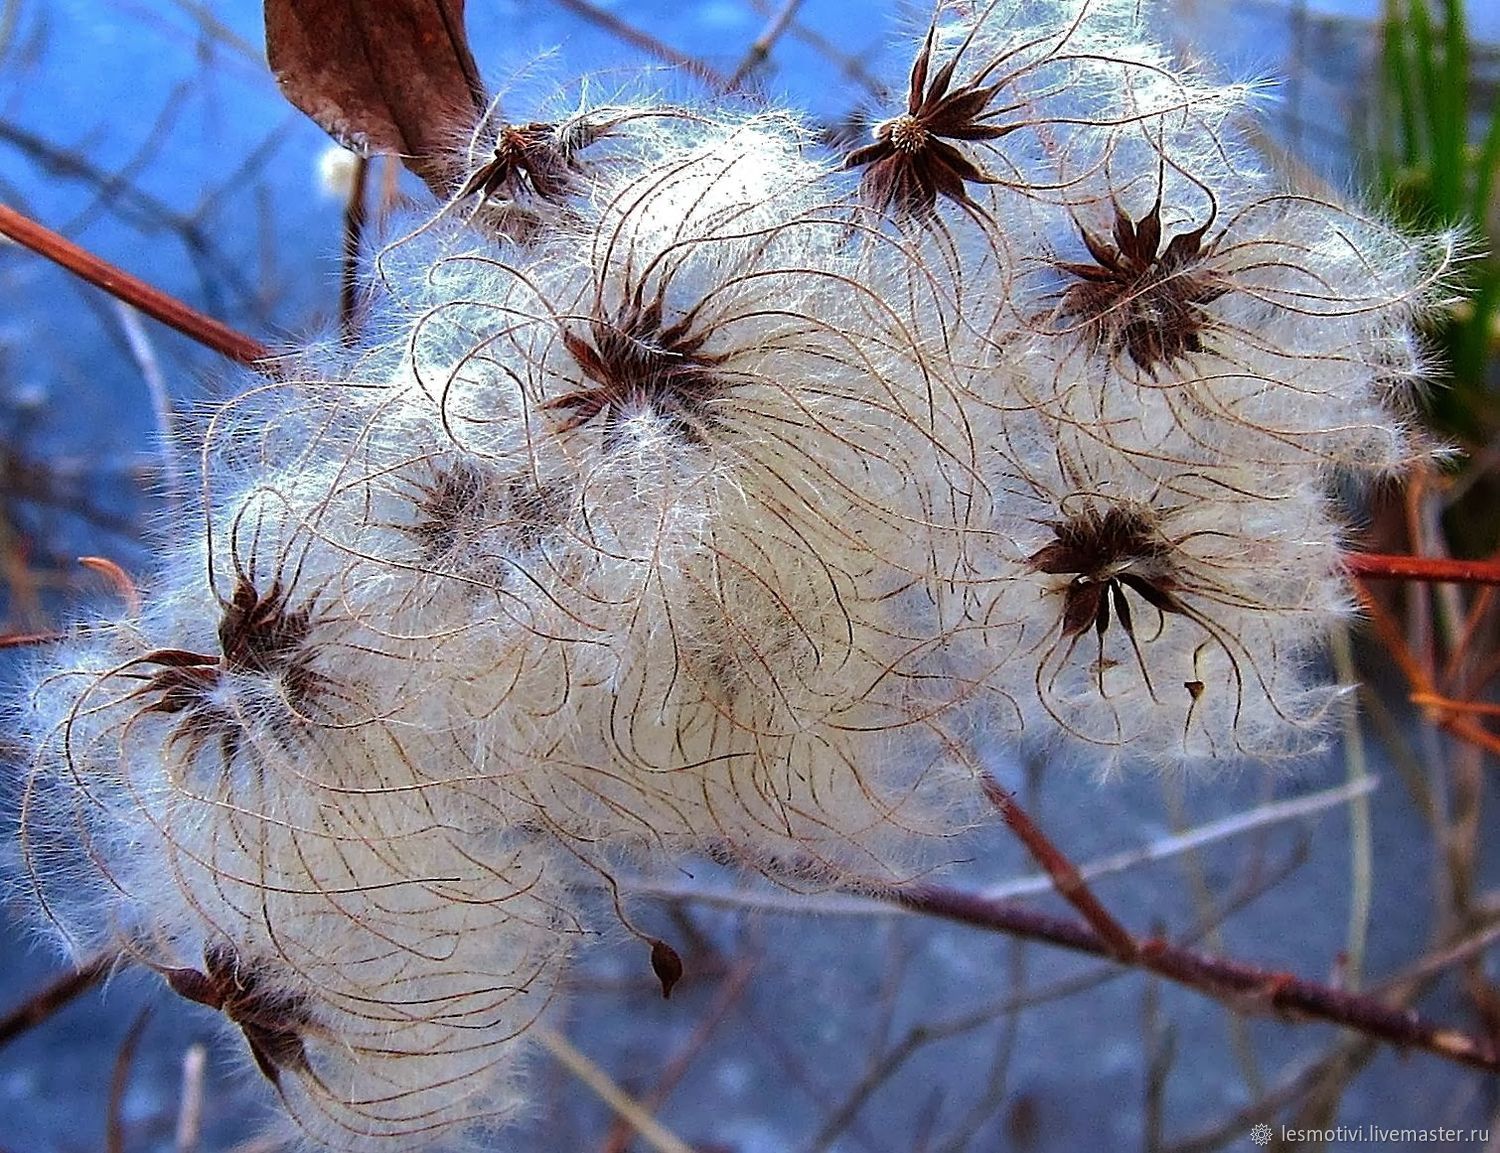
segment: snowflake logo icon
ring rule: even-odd
[[[1261,1123],[1255,1125],[1250,1132],[1250,1139],[1257,1145],[1263,1147],[1267,1146],[1271,1143],[1273,1136],[1273,1129],[1269,1124]]]

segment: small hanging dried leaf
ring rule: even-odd
[[[79,564],[98,574],[108,581],[125,603],[130,614],[135,615],[141,611],[141,600],[139,591],[134,582],[121,566],[109,558],[94,556],[82,556],[77,559]]]
[[[360,151],[395,153],[440,196],[448,195],[465,174],[455,163],[454,144],[465,136],[487,101],[466,37],[463,18],[464,0],[384,0],[376,5],[356,0],[266,0],[264,8],[268,60],[287,99],[339,141]]]
[[[651,939],[651,966],[661,984],[663,999],[669,999],[673,989],[685,973],[683,963],[679,955],[671,945],[659,939]]]

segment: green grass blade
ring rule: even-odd
[[[1430,200],[1427,208],[1442,211],[1446,183],[1449,177],[1445,148],[1448,122],[1446,102],[1442,96],[1439,64],[1427,0],[1409,0],[1406,10],[1416,64],[1418,101],[1421,107],[1424,150],[1419,155],[1419,162],[1427,173]]]
[[[1388,187],[1395,188],[1401,167],[1414,167],[1418,162],[1419,141],[1416,106],[1404,33],[1405,23],[1400,13],[1397,0],[1386,0],[1384,27],[1383,62],[1385,99],[1393,103],[1387,120],[1394,120],[1399,126],[1397,146],[1388,159],[1389,172],[1385,173]]]
[[[1457,221],[1464,210],[1468,168],[1469,40],[1465,21],[1464,0],[1444,0],[1443,17],[1443,70],[1436,102],[1439,122],[1435,127],[1436,137],[1434,158],[1439,171],[1437,190],[1438,207],[1444,221]]]
[[[1477,155],[1473,193],[1470,211],[1472,219],[1482,225],[1488,217],[1497,169],[1500,165],[1500,105],[1493,110],[1489,125]]]

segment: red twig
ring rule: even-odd
[[[265,346],[100,258],[8,206],[0,205],[0,233],[26,248],[50,260],[120,300],[235,362],[257,368],[271,355]]]
[[[1351,574],[1366,578],[1408,580],[1493,585],[1500,585],[1500,562],[1489,560],[1458,560],[1447,558],[1423,557],[1351,552],[1344,555],[1344,565]]]
[[[1492,1072],[1500,1072],[1500,1055],[1491,1041],[1431,1023],[1412,1011],[1394,1008],[1372,997],[1349,992],[1153,939],[1140,943],[1133,965],[1246,1010],[1256,1008],[1337,1024],[1401,1048],[1418,1048],[1453,1061]],[[921,886],[888,894],[890,900],[918,912],[1102,957],[1115,957],[1112,945],[1083,922],[1048,914],[1015,902],[994,900],[938,886]]]
[[[1399,624],[1389,610],[1361,584],[1356,582],[1355,589],[1361,604],[1389,653],[1416,694],[1430,698],[1441,697],[1428,671],[1406,643]],[[1429,714],[1435,723],[1458,738],[1500,757],[1500,738],[1467,716],[1434,708]]]
[[[999,811],[1006,825],[1022,842],[1035,859],[1047,872],[1059,894],[1082,915],[1115,959],[1127,964],[1132,963],[1139,953],[1139,946],[1135,939],[1114,917],[1092,893],[1076,867],[1037,826],[1019,803],[990,776],[986,773],[982,778],[982,786],[986,797]]]
[[[110,584],[125,603],[129,612],[133,615],[138,614],[141,608],[141,598],[138,588],[128,574],[115,562],[108,558],[95,556],[78,557],[78,563],[103,577]]]
[[[67,633],[59,631],[44,631],[40,632],[0,634],[0,649],[26,646],[53,642],[66,639]]]

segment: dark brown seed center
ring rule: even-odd
[[[893,148],[898,152],[909,155],[921,152],[927,146],[931,135],[916,116],[906,114],[887,122],[883,127]]]

